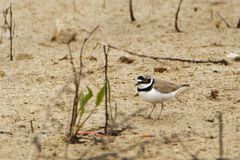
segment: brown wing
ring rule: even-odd
[[[172,83],[166,81],[160,80],[156,80],[155,78],[154,88],[158,90],[162,93],[169,93],[174,91],[182,87],[182,85],[176,85]]]

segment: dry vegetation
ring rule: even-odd
[[[3,15],[0,19],[1,30],[0,49],[0,100],[1,115],[0,132],[0,159],[57,159],[82,160],[107,159],[157,159],[161,160],[212,159],[240,159],[240,110],[239,105],[240,77],[239,60],[240,48],[239,44],[240,38],[240,17],[240,0],[208,0],[204,1],[188,0],[76,0],[69,1],[59,0],[30,0],[14,1],[0,0],[0,5]],[[152,105],[141,100],[136,96],[135,81],[136,77],[143,74],[147,74],[176,83],[187,83],[191,85],[190,89],[180,96],[180,100],[169,101],[162,115],[160,120],[150,119],[145,118]],[[154,112],[153,117],[158,115]]]

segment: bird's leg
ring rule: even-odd
[[[159,120],[163,109],[164,107],[163,101],[161,104],[161,110],[159,115],[157,119]]]
[[[156,106],[156,104],[153,104],[153,107],[148,117],[149,118],[150,118],[152,113]]]

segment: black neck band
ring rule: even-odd
[[[152,84],[149,86],[145,88],[137,88],[138,92],[146,92],[151,90],[153,86],[154,82],[154,80],[153,78]]]

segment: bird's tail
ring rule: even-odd
[[[182,85],[181,86],[176,94],[176,96],[180,96],[178,95],[182,94],[188,90],[190,88],[186,88],[191,86],[188,84],[184,84]]]

